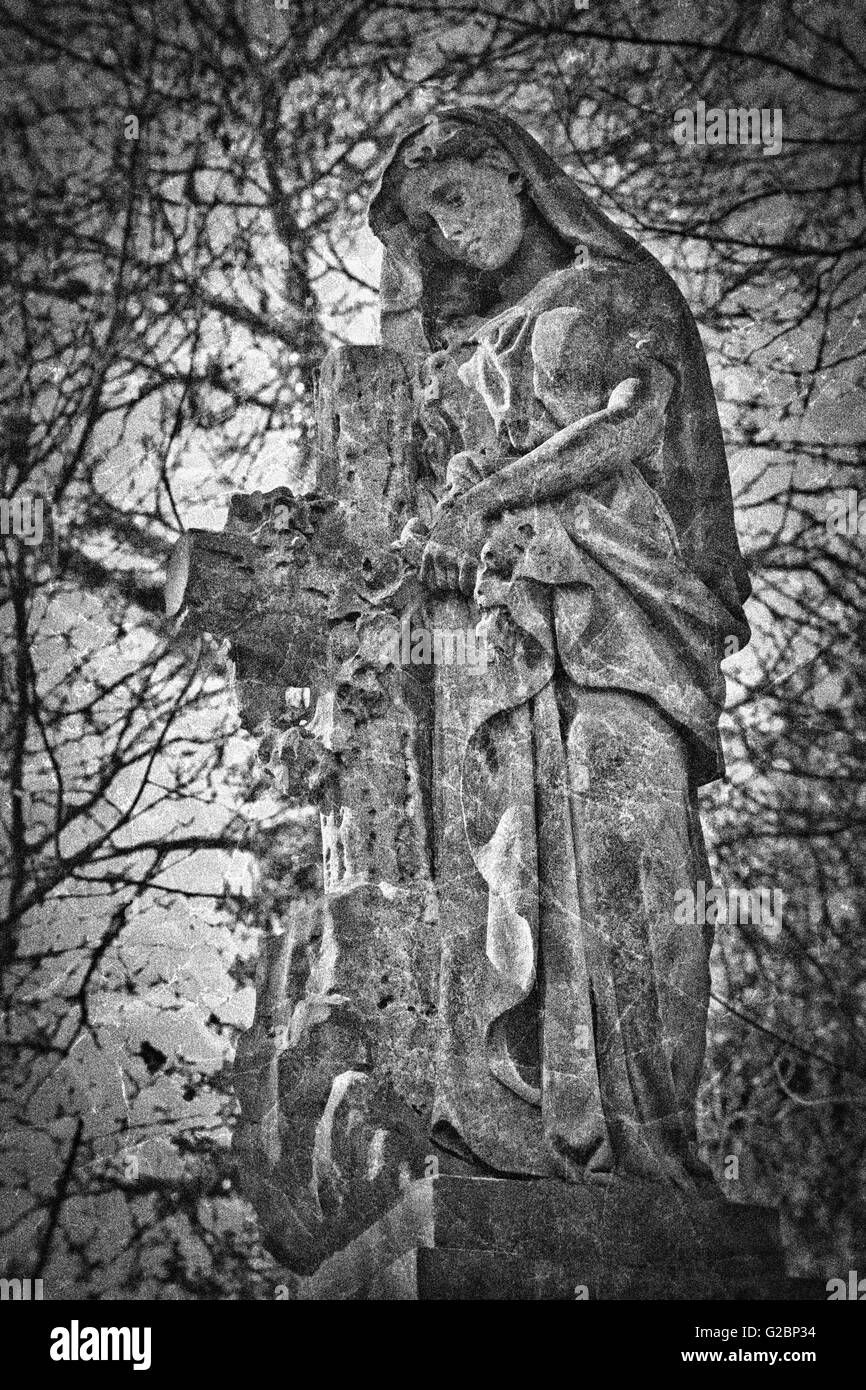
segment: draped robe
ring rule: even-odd
[[[566,425],[604,407],[615,385],[661,365],[674,381],[662,431],[640,454],[591,486],[579,486],[556,501],[512,510],[490,528],[473,600],[452,595],[431,604],[433,625],[454,628],[481,623],[491,660],[483,667],[439,666],[434,675],[433,819],[442,947],[433,1137],[440,1146],[493,1172],[599,1179],[616,1171],[689,1184],[706,1176],[694,1153],[696,1093],[704,1056],[711,930],[676,922],[677,894],[711,879],[697,809],[697,787],[724,773],[717,726],[725,694],[719,663],[727,639],[749,640],[742,605],[749,587],[736,542],[726,464],[706,363],[690,311],[661,265],[600,215],[528,135],[503,117],[456,114],[488,125],[524,171],[537,206],[565,239],[582,245],[581,263],[547,275],[521,301],[483,319],[445,326],[446,349],[436,362],[440,415],[458,429],[461,445],[496,467],[521,456]],[[372,224],[388,244],[382,197]]]

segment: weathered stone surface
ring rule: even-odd
[[[264,494],[232,495],[225,531],[217,534],[191,528],[176,546],[169,576],[169,615],[186,610],[184,621],[189,631],[212,634],[230,642],[238,700],[245,722],[254,730],[267,718],[279,717],[285,708],[287,689],[313,686],[327,668],[329,610],[333,602],[331,578],[335,556],[344,555],[347,567],[359,558],[342,514],[331,498],[298,499],[286,487]]]
[[[191,629],[229,642],[241,715],[260,740],[261,757],[295,802],[313,801],[320,813],[320,893],[299,886],[304,875],[291,871],[277,913],[278,933],[263,940],[254,1024],[238,1048],[234,1079],[242,1110],[234,1142],[246,1190],[257,1207],[266,1240],[291,1269],[308,1273],[398,1201],[407,1184],[424,1171],[428,1151],[438,959],[438,927],[429,851],[429,754],[425,734],[428,693],[402,669],[394,641],[407,601],[405,562],[390,549],[415,504],[411,381],[398,355],[386,348],[362,347],[335,351],[324,362],[319,385],[319,431],[314,492],[298,498],[285,488],[232,498],[224,533],[189,532],[178,546],[169,576],[167,607]]]
[[[408,1182],[422,1174],[430,1147],[429,1124],[438,950],[436,901],[430,871],[424,782],[429,776],[422,739],[424,693],[408,681],[388,642],[399,624],[387,595],[401,576],[401,561],[388,549],[413,499],[410,404],[406,373],[392,353],[370,347],[336,352],[325,362],[320,387],[318,485],[332,500],[309,543],[305,587],[319,594],[319,608],[298,619],[324,647],[321,663],[302,683],[313,687],[315,707],[301,741],[315,767],[308,784],[320,812],[323,894],[317,899],[285,903],[282,935],[264,944],[255,1022],[237,1050],[235,1081],[242,1112],[234,1147],[269,1245],[295,1271],[310,1272],[398,1201]],[[304,632],[291,630],[296,647],[304,649]]]
[[[411,1184],[398,1206],[298,1286],[301,1299],[420,1300],[727,1300],[826,1299],[821,1283],[785,1279],[775,1214],[763,1208],[712,1200],[685,1199],[654,1184],[617,1180],[605,1185],[442,1176]]]
[[[436,1247],[481,1250],[521,1257],[546,1258],[565,1257],[595,1266],[626,1258],[629,1265],[681,1262],[697,1259],[758,1258],[782,1274],[777,1214],[762,1207],[729,1203],[719,1196],[705,1201],[653,1183],[615,1179],[607,1183],[568,1184],[544,1179],[534,1182],[442,1176],[433,1184]]]
[[[417,1299],[417,1257],[419,1250],[434,1244],[433,1183],[428,1178],[411,1182],[397,1202],[359,1236],[324,1262],[312,1276],[299,1282],[297,1293],[300,1299],[310,1301],[356,1299],[375,1301],[393,1299],[412,1301]]]
[[[417,1252],[415,1275],[415,1297],[421,1301],[743,1301],[824,1300],[827,1294],[820,1282],[792,1280],[772,1274],[759,1267],[716,1266],[710,1269],[677,1265],[636,1268],[622,1265],[600,1274],[581,1265],[478,1252],[422,1249]]]
[[[404,568],[389,547],[409,515],[414,498],[411,388],[405,369],[395,352],[373,346],[334,351],[323,362],[319,402],[319,439],[313,492],[300,497],[284,486],[266,493],[232,494],[223,533],[190,528],[175,547],[167,576],[166,604],[169,617],[182,613],[186,630],[213,635],[230,643],[241,713],[253,731],[267,718],[279,718],[285,710],[287,689],[306,687],[326,693],[321,720],[332,720],[333,685],[341,664],[357,650],[352,624],[362,615],[386,628],[398,624],[394,612],[379,607],[376,599],[398,580]],[[334,630],[342,618],[347,628]]]

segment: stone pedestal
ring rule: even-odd
[[[409,1184],[400,1202],[348,1247],[324,1263],[312,1278],[301,1281],[299,1297],[311,1300],[602,1300],[824,1300],[827,1294],[821,1283],[786,1278],[776,1213],[759,1206],[729,1203],[723,1198],[699,1201],[647,1183],[617,1180],[605,1185],[572,1185],[557,1181],[528,1181],[443,1175]]]

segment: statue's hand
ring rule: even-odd
[[[430,536],[425,547],[421,563],[421,580],[429,587],[436,590],[456,591],[470,597],[474,590],[481,550],[485,537],[484,521],[477,513],[454,502],[446,501],[441,503],[434,514]]]

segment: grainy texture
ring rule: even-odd
[[[319,379],[319,444],[314,495],[235,498],[224,539],[194,538],[178,558],[192,621],[232,640],[245,721],[272,743],[287,685],[312,690],[314,715],[275,747],[296,797],[303,782],[320,810],[324,893],[290,901],[263,953],[255,1024],[239,1048],[234,1076],[243,1114],[234,1145],[269,1245],[297,1273],[311,1277],[342,1250],[357,1296],[389,1296],[382,1278],[419,1297],[564,1297],[575,1281],[597,1298],[631,1297],[642,1280],[650,1297],[717,1296],[784,1276],[777,1240],[759,1211],[737,1211],[732,1247],[716,1228],[726,1209],[696,1151],[695,1099],[704,1053],[712,931],[677,919],[677,897],[709,879],[695,788],[724,773],[717,728],[725,688],[718,664],[728,637],[749,638],[741,605],[750,591],[736,539],[724,451],[702,346],[687,308],[659,263],[602,217],[526,133],[501,116],[451,111],[401,141],[372,204],[371,223],[385,243],[381,347],[332,353]],[[464,1175],[437,1179],[434,1236],[424,1257],[368,1235],[442,1159]],[[459,660],[438,649],[416,661],[415,636],[463,633]],[[468,660],[468,634],[482,640],[483,660]]]

